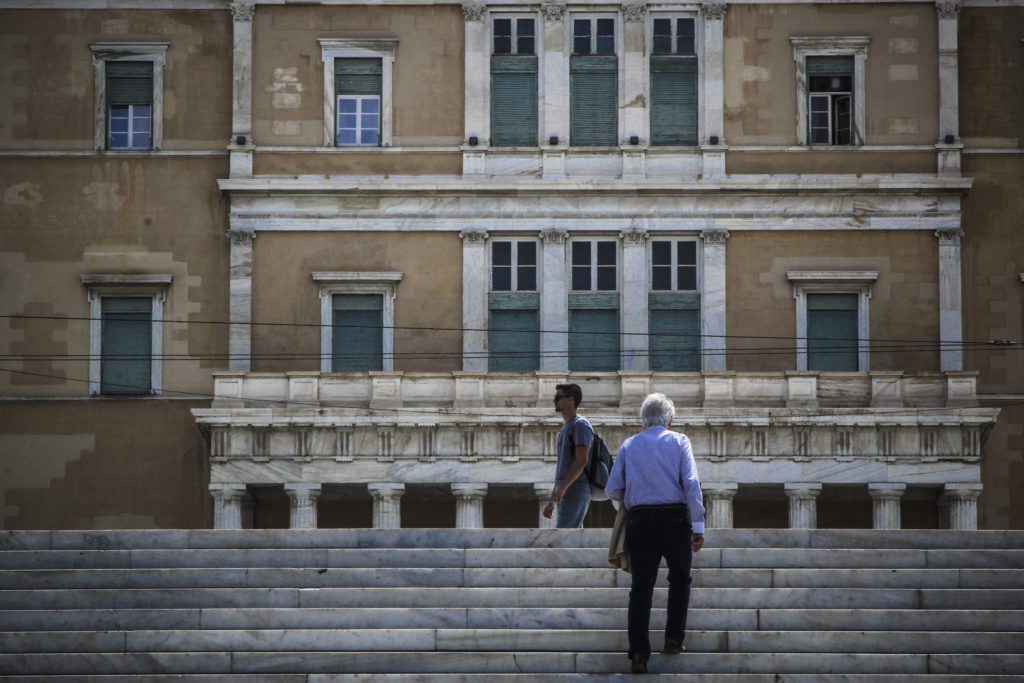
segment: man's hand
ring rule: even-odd
[[[549,501],[545,507],[542,514],[547,519],[551,519],[554,513],[556,505],[553,501]]]
[[[564,495],[564,489],[561,487],[557,487],[553,490],[549,500],[542,513],[545,518],[550,519],[553,517],[555,509],[558,503],[560,503]]]
[[[704,534],[698,534],[694,533],[692,536],[692,550],[695,554],[700,551],[704,544]]]

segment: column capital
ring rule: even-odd
[[[623,241],[623,247],[644,247],[649,236],[649,233],[632,227],[630,230],[618,234]]]
[[[949,499],[954,500],[976,500],[982,494],[983,488],[983,484],[979,482],[975,483],[966,482],[964,483],[946,483],[944,489],[944,496]]]
[[[567,7],[566,3],[556,2],[544,3],[541,6],[541,12],[545,20],[552,21],[559,21],[563,19],[567,12]]]
[[[938,238],[940,246],[960,246],[964,235],[964,230],[957,228],[951,229],[942,229],[935,231],[934,235]]]
[[[464,231],[460,231],[459,236],[466,245],[483,246],[489,237],[489,235],[486,230],[468,230]]]
[[[232,245],[233,246],[246,246],[250,247],[253,245],[256,234],[254,231],[242,230],[229,230],[226,234]]]
[[[465,21],[482,21],[483,18],[486,11],[486,5],[473,2],[467,2],[462,4],[461,8]]]
[[[540,235],[545,244],[564,244],[566,241],[569,235],[567,231],[552,228],[542,231]]]
[[[247,488],[245,484],[241,483],[211,483],[208,488],[210,492],[215,498],[226,501],[231,500],[240,500],[247,494]]]
[[[287,495],[291,498],[306,498],[314,500],[319,496],[322,490],[322,485],[317,483],[284,483],[284,489]]]
[[[727,230],[719,230],[711,229],[701,231],[701,237],[705,244],[718,244],[724,246],[727,239],[729,238],[730,234]]]
[[[255,11],[255,5],[247,2],[232,2],[230,6],[230,11],[234,22],[251,22],[253,19]]]
[[[405,493],[405,484],[399,483],[372,483],[367,485],[368,492],[375,498],[388,499],[400,498]]]
[[[957,19],[961,8],[961,0],[938,0],[935,4],[935,8],[938,15],[939,19]]]
[[[644,19],[648,9],[647,5],[643,3],[629,3],[622,5],[622,9],[623,15],[626,21],[641,21]]]
[[[868,489],[869,495],[873,498],[901,498],[905,493],[907,486],[905,483],[868,483]]]
[[[816,497],[822,492],[822,483],[784,483],[784,490],[787,496],[794,497],[807,497],[811,498]]]
[[[702,491],[707,497],[732,498],[738,493],[738,483],[705,483],[700,485]]]
[[[484,483],[451,483],[451,489],[454,496],[461,497],[482,497],[486,495],[488,490],[488,484]]]
[[[701,10],[706,20],[724,20],[727,8],[726,2],[711,1],[713,2],[706,2],[701,4]]]

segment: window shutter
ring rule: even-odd
[[[620,362],[619,313],[617,309],[570,309],[569,333],[569,371],[618,371]]]
[[[536,146],[538,141],[538,77],[536,56],[503,55],[491,57],[491,145],[496,146]]]
[[[652,145],[697,145],[697,63],[695,58],[672,56],[652,56],[650,60],[651,78],[651,125]]]
[[[336,58],[335,63],[335,83],[336,95],[381,95],[382,87],[382,60],[378,58]]]
[[[808,369],[824,371],[858,371],[858,294],[807,294],[807,335]]]
[[[381,295],[334,295],[332,299],[333,316],[332,345],[332,372],[359,372],[383,369],[383,299]]]
[[[618,58],[614,55],[571,56],[571,145],[576,146],[615,146],[618,142],[617,120],[618,116],[618,98],[617,93],[618,71]]]
[[[657,371],[694,372],[701,370],[700,345],[700,315],[698,295],[690,293],[660,292],[651,294],[649,298],[649,338],[650,370]]]
[[[851,56],[810,56],[806,58],[806,72],[808,76],[819,76],[823,75],[834,76],[852,76],[854,69],[854,58]]]
[[[151,392],[152,336],[152,299],[148,297],[103,297],[101,303],[101,393],[126,395],[137,394],[147,394]]]
[[[108,105],[151,105],[153,97],[153,62],[131,61],[106,61],[105,66],[106,93]]]
[[[490,316],[489,348],[490,350],[489,371],[500,372],[518,372],[535,371],[539,369],[539,315],[537,310],[491,309]]]

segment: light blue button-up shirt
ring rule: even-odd
[[[705,512],[701,488],[689,439],[682,433],[671,431],[661,426],[652,426],[629,438],[621,445],[605,490],[609,498],[624,501],[627,509],[640,505],[668,505],[685,503],[688,507],[693,533],[704,533]]]

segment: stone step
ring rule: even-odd
[[[444,529],[340,529],[282,530],[155,530],[95,531],[8,531],[0,535],[0,547],[12,550],[36,550],[61,549],[80,550],[222,548],[407,548],[604,547],[608,541],[610,529],[563,530],[549,529],[488,529],[466,530]],[[975,531],[931,530],[758,529],[711,529],[707,535],[708,548],[880,548],[938,549],[947,548],[975,549],[988,548],[1018,549],[1024,546],[1024,531],[987,530]]]
[[[209,653],[182,652],[178,653],[142,653],[0,654],[0,674],[43,674],[60,675],[106,673],[237,673],[267,674],[272,673],[456,673],[626,673],[630,666],[623,653],[539,652],[312,652],[294,653],[258,652]],[[681,656],[653,656],[650,663],[652,673],[694,673],[833,674],[869,673],[876,674],[912,674],[1011,675],[1024,670],[1024,655],[793,653],[775,652],[771,653],[691,653]]]
[[[388,588],[348,588],[270,589],[234,588],[183,589],[124,589],[20,590],[0,591],[0,609],[144,609],[242,607],[536,607],[602,607],[626,604],[629,588]],[[984,609],[1024,609],[1024,589],[903,589],[787,588],[749,589],[703,588],[692,593],[690,605],[696,608],[731,609]],[[666,600],[667,588],[655,588],[655,601]]]
[[[74,683],[337,683],[516,683],[526,679],[533,683],[623,683],[637,680],[630,674],[473,674],[370,674],[349,673],[345,674],[198,674],[93,675],[73,676]],[[994,675],[898,674],[725,674],[708,673],[667,674],[651,674],[643,680],[662,681],[684,681],[688,683],[979,683],[1007,683],[1019,681],[1021,677]],[[5,676],[4,683],[57,683],[71,677],[37,676]]]
[[[0,631],[14,631],[184,629],[287,629],[394,628],[620,629],[626,622],[626,608],[558,608],[350,608],[162,609],[8,610],[0,612]],[[1022,631],[1024,611],[1006,610],[768,609],[696,609],[688,611],[688,628],[699,630],[758,630],[951,631]],[[652,610],[652,624],[664,624],[666,610],[657,608]]]
[[[626,630],[464,629],[346,629],[69,631],[0,632],[0,653],[127,653],[256,651],[269,652],[369,651],[392,652],[498,652],[502,651],[565,652],[624,652],[629,649]],[[690,653],[713,652],[749,653],[796,652],[916,654],[1020,654],[1024,632],[860,632],[854,635],[845,631],[713,631],[691,630],[685,639]],[[663,643],[661,633],[652,633],[652,647],[659,650]]]
[[[401,586],[408,587],[629,587],[631,579],[629,574],[610,568],[604,569],[549,569],[543,572],[519,568],[411,568],[391,569],[259,568],[241,569],[223,568],[0,570],[0,590],[76,588],[148,588],[289,587],[304,588]],[[694,587],[745,588],[789,587],[856,588],[1024,588],[1024,572],[1018,570],[954,569],[728,569],[705,568],[693,570]]]
[[[604,568],[608,566],[606,548],[438,548],[300,549],[225,550],[112,550],[108,551],[54,550],[0,551],[0,569],[169,568],[255,568],[278,567],[315,568],[454,568],[471,567],[510,568]],[[1019,569],[1024,567],[1024,550],[915,550],[710,548],[694,556],[694,567],[741,568],[778,568],[943,569]]]

